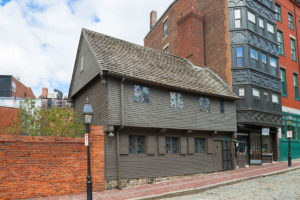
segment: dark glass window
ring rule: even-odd
[[[291,52],[292,60],[295,61],[296,61],[296,55],[295,40],[291,38],[290,37],[291,47]]]
[[[129,136],[129,153],[132,154],[137,154],[144,153],[145,139],[145,137],[143,136]]]
[[[210,112],[210,99],[208,98],[203,97],[199,97],[199,101],[200,111],[209,112]]]
[[[196,138],[194,139],[195,143],[195,146],[194,144],[195,149],[195,153],[205,153],[206,151],[206,142],[204,138]]]
[[[236,49],[237,61],[237,65],[238,67],[242,67],[244,65],[243,62],[243,47],[237,47]]]
[[[276,20],[281,22],[281,9],[280,5],[276,4],[275,5],[276,19]]]
[[[294,87],[295,95],[295,99],[299,100],[299,95],[298,80],[298,75],[294,73],[293,72],[293,77]]]
[[[283,37],[283,33],[282,32],[278,30],[277,32],[277,36],[278,44],[279,45],[278,48],[278,53],[282,55],[284,55],[284,46]]]
[[[255,68],[259,68],[258,61],[258,52],[255,50],[251,48],[250,49],[250,63],[251,67]]]
[[[150,101],[150,99],[149,94],[150,96],[149,90],[151,90],[147,87],[143,87],[138,85],[134,85],[134,101],[135,103],[139,103],[143,102],[144,103],[149,103]]]
[[[261,60],[262,70],[263,72],[267,72],[268,71],[267,68],[267,56],[266,55],[262,53],[261,56]]]
[[[294,28],[293,15],[290,13],[288,13],[288,17],[289,27],[290,29],[294,30]]]
[[[286,79],[286,70],[282,68],[280,68],[280,72],[281,84],[281,88],[282,96],[287,96],[287,92]]]
[[[168,22],[166,19],[163,23],[163,36],[167,36],[168,34]]]
[[[246,135],[237,135],[237,137],[236,150],[238,155],[247,155],[248,153],[248,136]]]
[[[225,112],[224,101],[225,100],[221,100],[220,103],[220,112],[223,113]]]
[[[171,154],[177,154],[178,152],[178,138],[174,137],[166,137],[166,153]]]

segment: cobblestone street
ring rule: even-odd
[[[218,188],[210,190],[197,194],[164,199],[165,200],[223,200],[228,199],[235,200],[233,199],[246,200],[250,199],[271,200],[295,200],[300,199],[300,169],[293,171],[289,172],[278,175],[265,177],[232,185]]]

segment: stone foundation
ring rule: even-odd
[[[127,179],[122,179],[121,182],[121,188],[132,187],[136,186],[140,186],[148,184],[156,183],[165,182],[173,180],[183,179],[190,178],[195,176],[199,176],[202,174],[194,174],[192,175],[177,176],[163,177],[151,177],[145,178]],[[106,181],[106,185],[105,189],[107,190],[118,189],[118,184],[117,180],[108,180],[110,181]]]

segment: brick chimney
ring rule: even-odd
[[[47,98],[48,94],[48,88],[42,88],[42,98]]]
[[[152,28],[155,24],[157,20],[157,12],[152,10],[150,14],[150,29],[152,29]]]
[[[200,10],[196,9],[192,7],[189,9],[184,13],[182,13],[177,21],[178,46],[178,56],[181,57],[186,58],[190,61],[195,65],[198,66],[203,66],[205,65],[204,60],[204,46],[203,23],[203,16]]]

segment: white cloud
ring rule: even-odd
[[[3,1],[0,1],[0,74],[19,76],[24,84],[33,88],[36,96],[41,95],[41,87],[48,87],[51,91],[55,87],[67,94],[76,54],[81,28],[86,28],[116,37],[124,40],[143,45],[143,39],[149,29],[149,15],[151,10],[156,10],[160,16],[173,0],[71,0],[67,1],[57,0],[16,0],[10,1],[2,6]]]

